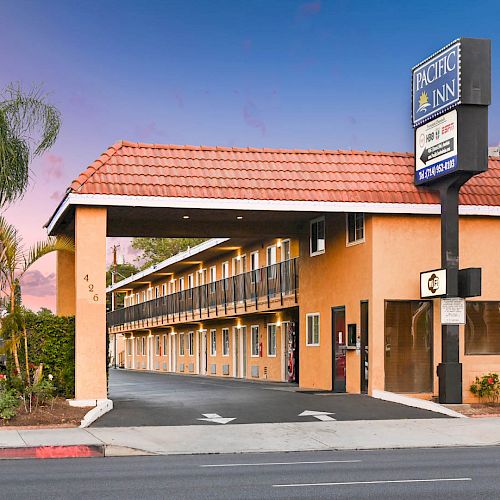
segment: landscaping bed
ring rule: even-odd
[[[469,417],[488,417],[500,416],[500,403],[473,403],[464,408],[459,411],[463,414]]]
[[[8,420],[4,420],[0,425],[2,428],[9,427],[78,427],[85,414],[92,408],[88,407],[76,407],[70,406],[66,399],[61,397],[56,397],[53,401],[33,409],[31,413],[25,412],[22,406],[16,416]]]

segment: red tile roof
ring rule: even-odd
[[[437,194],[422,188],[416,188],[413,183],[414,169],[413,154],[407,153],[328,150],[300,150],[241,148],[145,144],[122,141],[113,145],[72,182],[71,189],[74,193],[193,198],[350,202],[431,204],[439,202]],[[500,158],[490,158],[489,171],[475,177],[462,189],[461,204],[500,206]]]

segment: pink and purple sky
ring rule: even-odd
[[[500,4],[496,1],[422,1],[418,3],[386,1],[208,0],[173,0],[140,2],[128,0],[81,1],[53,0],[45,1],[3,0],[0,21],[0,89],[15,81],[27,87],[41,83],[63,115],[63,126],[57,142],[50,152],[33,162],[33,176],[26,196],[6,210],[7,219],[19,228],[27,244],[47,236],[43,226],[73,179],[114,142],[121,139],[144,142],[264,147],[409,151],[413,148],[410,121],[410,67],[459,36],[486,37],[493,40],[493,103],[490,109],[490,144],[497,145],[500,139],[499,81],[500,61],[496,51],[500,44]],[[55,306],[55,257],[49,256],[40,261],[23,283],[24,303],[33,309]],[[119,251],[132,260],[125,241]]]

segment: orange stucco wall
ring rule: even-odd
[[[56,262],[56,313],[60,316],[71,316],[75,314],[76,306],[75,302],[76,298],[75,285],[75,254],[70,252],[61,251],[57,251]]]
[[[345,214],[326,215],[325,235],[326,239],[326,249],[324,254],[310,257],[309,238],[302,239],[300,244],[301,259],[299,269],[300,292],[299,297],[300,323],[300,385],[306,388],[332,389],[332,307],[346,306],[346,324],[356,323],[359,336],[360,314],[360,300],[371,300],[372,254],[372,225],[370,216],[366,216],[365,242],[350,246],[346,245]],[[359,392],[359,352],[348,352],[346,362],[346,386],[353,392]],[[320,313],[320,346],[306,346],[306,317],[307,313]]]

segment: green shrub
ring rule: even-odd
[[[0,418],[4,420],[9,420],[14,417],[17,413],[20,404],[20,400],[17,392],[13,389],[4,389],[0,391]]]
[[[28,334],[28,347],[30,363],[36,366],[43,363],[43,382],[47,382],[46,377],[53,375],[51,383],[54,389],[53,395],[58,395],[68,398],[74,397],[75,374],[75,324],[74,317],[65,317],[57,316],[47,309],[43,309],[37,313],[26,311],[26,323]]]
[[[489,402],[498,402],[500,395],[500,381],[498,373],[492,373],[490,372],[480,378],[476,376],[474,383],[470,387],[470,392],[475,395],[479,397],[480,399],[484,399]]]

